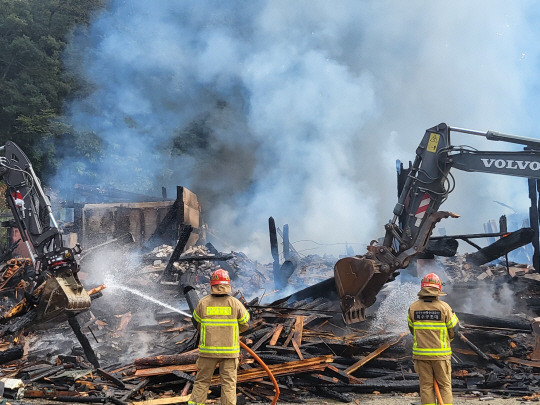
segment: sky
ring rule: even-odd
[[[540,138],[535,125],[539,91],[538,66],[540,50],[537,5],[531,1],[428,2],[364,1],[183,1],[111,0],[107,8],[96,15],[90,27],[77,29],[66,53],[66,67],[89,82],[93,91],[87,97],[73,101],[65,107],[65,117],[77,130],[95,132],[104,142],[106,156],[102,165],[102,177],[126,190],[160,194],[161,186],[185,185],[199,196],[204,217],[220,251],[239,250],[260,261],[271,262],[267,218],[273,215],[279,228],[289,223],[291,239],[302,254],[345,254],[346,242],[360,255],[368,242],[382,236],[397,199],[395,161],[411,162],[425,130],[444,121],[451,126]],[[454,171],[457,187],[440,209],[460,213],[461,219],[448,219],[439,225],[449,234],[482,233],[484,222],[513,212],[493,201],[499,201],[525,213],[529,204],[525,179]],[[511,150],[517,147],[468,135],[455,135],[452,143],[469,145],[482,150]],[[171,146],[181,144],[181,155]],[[74,168],[79,162],[64,162]]]

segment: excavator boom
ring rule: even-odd
[[[77,277],[79,266],[75,256],[82,251],[78,245],[73,248],[63,246],[62,236],[52,212],[50,201],[44,192],[39,179],[35,174],[30,161],[21,149],[14,142],[8,141],[0,150],[3,154],[0,158],[0,177],[7,185],[5,196],[22,240],[26,245],[34,270],[25,280],[27,286],[23,300],[0,318],[0,322],[5,322],[32,309],[32,323],[44,322],[70,313],[74,314],[90,308],[90,298]]]
[[[399,274],[398,270],[407,267],[411,260],[425,249],[435,226],[442,218],[459,217],[456,213],[437,211],[453,188],[449,175],[451,168],[467,171],[475,171],[540,179],[540,140],[503,134],[493,131],[483,132],[459,128],[453,128],[442,123],[426,131],[416,151],[416,156],[405,181],[393,211],[394,217],[385,227],[385,235],[382,241],[371,241],[366,254],[341,259],[336,263],[334,269],[336,288],[341,301],[341,306],[347,325],[365,320],[365,309],[374,304],[377,295],[387,281],[391,281]],[[520,144],[526,147],[524,151],[506,152],[484,152],[462,147],[453,147],[450,140],[450,132],[458,132],[482,136],[489,140]]]

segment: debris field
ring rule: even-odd
[[[338,300],[328,294],[332,271],[331,259],[312,256],[301,259],[291,283],[301,290],[313,274],[323,281],[296,294],[274,299],[279,292],[272,291],[271,264],[265,265],[249,260],[243,253],[221,254],[210,245],[189,248],[172,263],[171,277],[164,281],[162,275],[174,248],[162,245],[140,258],[140,267],[133,270],[123,284],[181,308],[182,294],[177,290],[183,276],[195,279],[198,296],[206,295],[209,274],[218,267],[226,267],[231,271],[234,295],[242,300],[252,314],[250,328],[242,337],[243,342],[267,364],[279,384],[280,400],[300,403],[311,397],[330,398],[344,402],[352,401],[351,393],[412,393],[420,390],[411,357],[412,337],[407,331],[404,316],[408,303],[404,301],[392,320],[381,321],[375,307],[364,323],[346,327],[342,320]],[[5,330],[0,355],[4,397],[19,400],[61,401],[69,403],[166,404],[186,402],[195,376],[197,352],[197,333],[187,315],[142,301],[127,290],[100,288],[90,310],[78,316],[81,329],[88,337],[99,359],[100,367],[94,367],[85,357],[66,321],[52,327],[11,336]],[[475,265],[468,263],[465,255],[434,260],[447,276],[446,288],[451,290],[447,301],[458,300],[488,283],[492,286],[509,286],[518,306],[508,309],[513,314],[499,317],[482,315],[488,312],[480,310],[473,313],[457,312],[462,328],[453,343],[453,385],[455,393],[473,393],[480,397],[487,395],[533,397],[540,391],[540,337],[535,332],[540,320],[534,318],[538,305],[539,280],[526,265]],[[239,401],[270,402],[274,395],[274,388],[267,374],[254,358],[242,350],[238,379]],[[19,298],[17,274],[24,272],[28,262],[23,259],[13,259],[2,268],[0,278],[4,296],[3,309],[9,308]],[[378,299],[383,306],[399,283],[399,278]],[[219,375],[212,382],[210,400],[219,399]],[[494,300],[498,300],[496,288],[492,287]]]

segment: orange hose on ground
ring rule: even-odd
[[[274,376],[266,364],[260,359],[258,355],[257,355],[246,345],[241,341],[240,342],[240,346],[250,354],[262,367],[267,373],[271,380],[274,385],[275,390],[275,394],[273,399],[271,405],[275,405],[276,404],[279,397],[280,392],[279,389],[277,382]]]
[[[434,382],[434,387],[438,403],[440,404],[438,405],[444,405],[437,381],[436,380],[434,377],[433,384]]]

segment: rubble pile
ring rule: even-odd
[[[106,310],[98,305],[90,312],[80,316],[81,325],[92,335],[94,347],[100,358],[101,367],[96,369],[88,363],[70,335],[69,327],[64,324],[52,331],[37,332],[22,338],[25,354],[23,359],[4,364],[0,373],[12,380],[6,386],[4,395],[8,397],[40,398],[75,403],[164,404],[186,401],[196,372],[197,334],[189,319],[175,312],[164,312],[160,309],[153,310],[153,319],[133,313],[121,313],[125,309],[123,304]],[[371,319],[356,327],[345,327],[340,321],[335,302],[318,298],[268,306],[247,303],[252,314],[251,328],[241,338],[269,367],[280,384],[280,400],[299,403],[312,396],[337,399],[342,402],[351,402],[349,393],[398,392],[417,392],[419,388],[411,357],[412,336],[405,330],[399,333],[373,332],[370,327]],[[528,359],[533,350],[534,340],[529,322],[522,320],[509,320],[458,313],[462,323],[462,338],[454,340],[454,391],[526,396],[540,390],[540,361]],[[262,368],[246,353],[242,351],[238,377],[238,392],[249,401],[266,402],[272,395],[272,386]],[[211,388],[211,398],[219,398],[219,377],[215,376]]]
[[[299,258],[296,270],[288,280],[288,284],[293,287],[293,289],[298,290],[325,280],[334,276],[334,266],[336,259],[331,256],[308,255],[304,257]]]
[[[535,270],[531,265],[509,262],[507,267],[506,263],[497,261],[492,263],[481,265],[476,265],[467,261],[468,255],[457,255],[452,257],[441,257],[436,260],[441,264],[452,283],[475,281],[492,281],[497,280],[506,281],[511,278],[518,276],[523,276]]]
[[[144,256],[142,261],[147,264],[141,273],[154,282],[158,282],[160,272],[169,267],[171,272],[160,280],[163,285],[177,286],[188,283],[194,286],[201,297],[209,293],[208,284],[210,274],[218,268],[223,268],[228,271],[234,283],[242,287],[243,292],[248,299],[258,296],[269,295],[276,293],[272,276],[272,263],[264,264],[250,259],[242,252],[220,253],[210,244],[190,247],[169,263],[174,248],[169,245],[160,245]],[[289,291],[293,292],[327,279],[333,277],[333,269],[336,259],[330,256],[307,255],[309,256],[299,257],[294,274],[288,280]]]
[[[88,363],[68,323],[59,323],[52,328],[20,335],[0,346],[1,375],[5,378],[5,397],[64,401],[69,403],[162,404],[186,402],[195,376],[198,336],[188,316],[142,300],[129,292],[129,288],[142,288],[144,293],[164,301],[170,306],[188,311],[180,292],[182,282],[193,281],[200,297],[206,293],[210,273],[218,267],[226,267],[233,277],[233,292],[249,309],[252,316],[250,328],[241,338],[269,367],[279,383],[281,401],[300,402],[314,396],[350,402],[352,393],[395,392],[405,394],[419,390],[411,356],[412,338],[407,329],[406,316],[407,303],[393,305],[392,314],[396,320],[391,327],[377,319],[376,312],[363,324],[344,326],[338,301],[316,295],[294,300],[279,299],[283,292],[275,293],[272,304],[261,304],[270,301],[264,294],[272,291],[271,266],[252,261],[242,253],[222,254],[208,245],[188,249],[171,262],[171,277],[160,284],[174,248],[164,244],[143,258],[147,266],[135,273],[132,280],[125,280],[128,290],[102,290],[103,297],[93,303],[90,310],[77,316],[82,329],[90,340],[99,360],[99,368]],[[480,316],[465,312],[456,305],[463,332],[453,342],[453,383],[455,392],[471,392],[481,395],[529,396],[540,391],[540,342],[531,323],[533,312],[524,317]],[[511,285],[517,300],[515,310],[528,305],[534,291],[540,291],[539,281],[527,266],[511,265],[512,273],[500,265],[469,266],[464,256],[436,261],[445,270],[447,282],[444,288],[451,292],[446,300],[459,299],[461,290],[478,295],[476,288],[484,283]],[[247,353],[242,350],[238,378],[238,393],[248,401],[266,402],[273,394],[273,387],[262,367]],[[299,259],[297,269],[289,281],[294,290],[330,277],[335,259],[310,256]],[[212,381],[210,399],[219,398],[219,376]],[[395,292],[398,280],[389,284]],[[8,358],[15,349],[18,356]],[[385,290],[377,300],[382,302]]]

